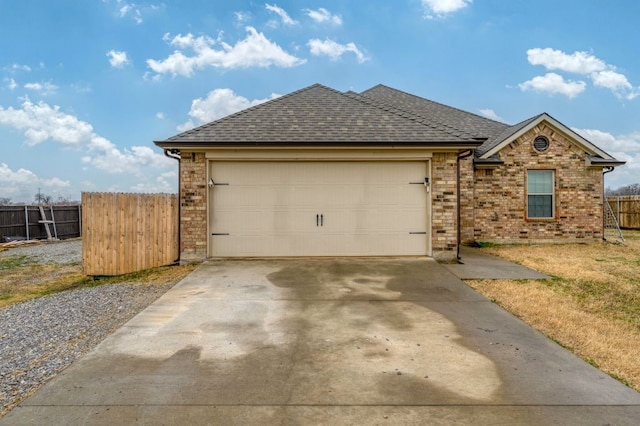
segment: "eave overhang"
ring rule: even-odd
[[[473,163],[475,169],[493,169],[498,167],[504,164],[504,161],[494,156],[490,158],[485,159],[481,158],[475,158]]]
[[[260,148],[268,149],[287,148],[339,148],[343,147],[348,148],[364,149],[371,148],[400,148],[407,147],[414,148],[419,147],[437,150],[454,152],[462,150],[474,149],[484,143],[485,139],[474,139],[470,140],[452,142],[444,141],[437,141],[423,142],[419,141],[399,142],[365,142],[343,141],[328,142],[304,141],[254,142],[210,142],[204,141],[200,142],[194,141],[182,142],[166,141],[154,141],[155,145],[166,150],[169,149],[175,149],[189,151],[202,151],[223,148],[249,148],[253,149]]]
[[[586,154],[586,167],[590,168],[617,167],[626,164],[626,161],[622,161],[614,159],[606,159]]]

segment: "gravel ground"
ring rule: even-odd
[[[87,352],[127,321],[167,291],[173,284],[152,285],[120,283],[73,290],[59,293],[0,309],[0,416],[69,365],[76,359]],[[76,263],[81,261],[81,241],[69,241],[14,248],[0,255],[26,255],[41,263]]]
[[[49,242],[45,242],[40,244],[20,246],[12,248],[11,249],[0,253],[0,257],[5,256],[27,256],[37,263],[48,264],[73,264],[82,262],[82,240],[69,240],[71,241]]]

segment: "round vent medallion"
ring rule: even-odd
[[[542,152],[546,151],[549,147],[549,142],[547,138],[543,136],[539,136],[537,137],[536,137],[533,144],[536,151],[541,152]]]

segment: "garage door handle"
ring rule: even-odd
[[[320,226],[323,226],[323,214],[321,214],[320,217]]]
[[[319,214],[317,214],[316,217],[316,225],[318,228],[319,224]]]

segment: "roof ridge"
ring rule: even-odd
[[[362,94],[368,91],[372,90],[378,87],[381,87],[399,92],[406,95],[426,101],[444,107],[477,117],[482,119],[503,125],[508,125],[508,124],[497,120],[491,119],[487,117],[468,111],[455,107],[436,101],[419,96],[405,91],[381,84],[378,84],[362,92]]]
[[[423,116],[396,106],[391,105],[377,99],[374,99],[361,93],[355,93],[354,97],[357,96],[367,99],[367,103],[377,107],[380,107],[375,104],[384,105],[383,109],[396,115],[402,115],[395,112],[398,111],[405,115],[409,115],[412,117],[404,117],[410,119],[411,119],[421,124],[431,128],[443,131],[454,136],[460,137],[460,135],[466,135],[474,138],[469,132],[441,122],[437,120],[437,125],[432,124]],[[389,87],[379,84],[373,87]],[[455,134],[451,131],[457,132]],[[397,89],[389,88],[395,90]]]

